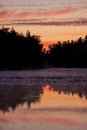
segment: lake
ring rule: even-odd
[[[33,70],[19,71],[0,71],[0,130],[53,130],[87,130],[87,69],[69,68],[50,68],[48,69]]]

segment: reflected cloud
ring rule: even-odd
[[[46,122],[51,123],[56,123],[70,125],[78,126],[79,124],[79,122],[73,119],[70,119],[66,117],[67,118],[61,118],[63,117],[59,118],[61,117],[56,117],[52,116],[54,117],[50,116],[52,117],[48,116],[50,117],[44,116],[45,117],[41,116],[29,117],[28,115],[20,114],[15,114],[15,116],[13,115],[9,115],[9,117],[6,115],[2,116],[4,115],[0,115],[0,121],[4,123],[12,123],[13,121],[13,123],[17,121],[29,122],[27,123],[36,121],[39,122],[44,122],[48,123]]]
[[[60,123],[70,125],[78,125],[78,122],[74,120],[66,118],[63,118],[51,117],[46,118],[48,117],[44,118],[40,118],[37,120],[41,121],[52,122],[56,123]]]
[[[57,107],[54,108],[52,107],[48,108],[40,108],[34,109],[33,107],[32,112],[36,111],[41,113],[42,112],[50,112],[48,111],[55,112],[73,112],[71,111],[76,112],[87,113],[87,108],[79,108],[81,107],[77,108],[76,107],[74,108],[75,107],[71,108]]]
[[[74,120],[66,118],[62,118],[52,117],[41,117],[31,118],[31,119],[24,116],[24,118],[22,115],[22,119],[20,116],[19,118],[20,120],[25,121],[36,121],[45,122],[43,121],[47,122],[60,123],[70,125],[78,125],[78,122]]]

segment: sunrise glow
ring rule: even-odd
[[[22,32],[25,33],[27,29],[28,30],[33,34],[41,36],[41,43],[45,44],[44,45],[44,47],[46,47],[50,44],[55,43],[53,42],[57,43],[57,41],[72,40],[76,40],[80,37],[85,37],[83,36],[87,35],[87,1],[85,0],[74,0],[76,1],[70,0],[61,0],[63,1],[57,0],[53,0],[55,1],[49,0],[37,0],[39,1],[31,0],[18,0],[20,1],[14,0],[8,0],[8,2],[5,1],[7,0],[0,0],[0,27],[4,26],[9,27],[14,27],[18,32]]]

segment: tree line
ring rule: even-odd
[[[85,36],[85,38],[80,37],[79,39],[75,41],[74,40],[68,41],[70,40],[66,41],[62,42],[62,44],[59,40],[58,43],[54,44],[49,46],[48,57],[50,58],[48,58],[51,65],[55,67],[87,67],[87,36]]]
[[[2,27],[0,30],[0,68],[1,70],[5,69],[9,70],[10,69],[31,69],[35,68],[52,67],[87,67],[87,36],[85,36],[85,38],[80,37],[78,40],[74,41],[75,40],[61,42],[59,41],[56,43],[48,46],[48,50],[46,50],[43,48],[43,44],[41,44],[41,41],[39,36],[31,35],[29,31],[26,32],[26,36],[21,33],[19,33],[12,28],[13,29]]]

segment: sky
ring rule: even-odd
[[[72,40],[72,39],[75,40],[79,38],[80,37],[85,37],[83,36],[87,35],[87,0],[0,0],[0,27],[4,26],[7,27],[13,27],[19,32],[23,32],[25,35],[25,33],[28,29],[31,33],[31,34],[38,35],[41,37],[41,42],[44,44],[45,48],[48,44],[57,43],[57,41]]]

